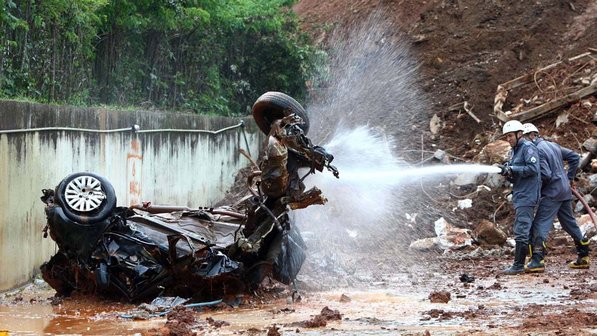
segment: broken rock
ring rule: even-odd
[[[472,238],[470,234],[470,230],[455,227],[447,222],[442,216],[441,218],[434,223],[435,226],[435,230],[438,240],[437,242],[439,247],[443,250],[452,249],[456,249],[472,245]]]
[[[312,328],[325,327],[328,321],[341,320],[343,315],[337,310],[333,310],[327,307],[324,307],[319,315],[315,315],[312,319],[304,321],[298,322],[294,322],[290,324],[287,324],[287,326],[295,327]]]
[[[589,214],[585,214],[578,218],[577,219],[577,223],[581,231],[585,237],[589,239],[597,235],[597,230]]]
[[[434,223],[437,237],[427,238],[417,240],[411,243],[409,247],[411,249],[423,252],[428,252],[434,250],[441,251],[445,251],[449,249],[458,249],[472,245],[472,238],[469,230],[455,227],[449,223],[442,217]]]
[[[569,119],[569,112],[564,112],[560,114],[559,114],[556,120],[556,128],[558,128],[562,125],[568,123]]]
[[[445,291],[432,292],[429,296],[430,301],[433,303],[447,303],[449,302],[451,298],[451,294],[447,291],[443,290]]]
[[[446,152],[440,149],[439,149],[434,152],[434,158],[441,162],[445,164],[450,164],[450,159]]]
[[[503,245],[507,239],[507,235],[492,222],[487,220],[482,220],[477,227],[473,230],[473,236],[477,242],[483,245]]]
[[[455,180],[452,183],[458,186],[463,186],[467,185],[478,184],[477,180],[479,175],[472,174],[468,173],[463,173],[465,174],[459,174]]]
[[[582,147],[589,152],[594,153],[592,154],[597,154],[597,139],[591,138],[589,138],[583,142]]]
[[[280,328],[275,325],[270,326],[272,327],[267,328],[267,335],[265,336],[281,336],[280,331],[279,333]]]
[[[575,212],[580,214],[581,213],[586,213],[586,210],[583,204],[580,201],[576,204],[575,208]],[[592,205],[594,201],[594,197],[591,194],[587,194],[583,196],[584,201],[590,206]]]
[[[459,278],[461,282],[466,283],[471,283],[475,281],[475,277],[467,274],[466,273],[462,273]]]
[[[592,190],[593,189],[597,188],[597,174],[592,174],[594,175],[589,176],[588,180],[589,182],[589,186]]]
[[[499,174],[487,174],[487,176],[483,182],[483,184],[491,188],[498,188],[504,185],[507,181],[505,177]]]
[[[345,294],[342,294],[339,301],[342,302],[350,302],[352,301],[350,297]]]
[[[511,148],[508,142],[503,140],[497,140],[486,145],[474,159],[475,162],[483,163],[487,164],[502,163],[508,161],[508,154]]]
[[[438,240],[437,236],[432,238],[425,238],[417,240],[412,242],[409,247],[410,249],[422,252],[427,252],[438,249]]]
[[[442,123],[440,118],[439,118],[437,114],[434,114],[430,121],[430,130],[433,135],[437,135],[440,131],[442,127]]]
[[[458,200],[458,208],[462,209],[471,208],[472,206],[472,200],[470,199],[464,199],[462,200]]]

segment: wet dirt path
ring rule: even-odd
[[[504,263],[503,257],[475,262],[452,261],[444,271],[424,274],[409,272],[380,277],[366,284],[324,291],[304,291],[300,302],[290,303],[284,293],[269,298],[249,297],[238,308],[224,307],[193,312],[197,323],[193,329],[199,335],[264,335],[275,325],[281,334],[329,335],[427,335],[503,335],[530,334],[553,335],[597,335],[597,278],[595,269],[576,271],[568,270],[563,263],[555,263],[545,274],[504,277],[495,275]],[[144,320],[121,318],[120,314],[129,312],[138,306],[87,298],[50,299],[55,292],[38,281],[21,289],[0,295],[0,331],[8,331],[10,335],[128,335],[143,334],[152,329],[159,329],[166,321],[166,317],[156,317]],[[297,322],[309,320],[327,306],[342,313],[342,320],[328,321],[326,327],[312,328],[297,326]],[[450,296],[448,303],[432,303],[429,298],[430,292],[446,291]],[[464,273],[475,275],[475,280],[469,283],[462,282],[458,276]],[[220,326],[205,322],[207,318],[227,322]]]

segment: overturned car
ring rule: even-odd
[[[149,299],[162,295],[187,297],[194,300],[225,299],[254,288],[268,275],[286,285],[293,282],[305,259],[305,243],[288,212],[315,204],[323,204],[327,201],[316,187],[306,190],[303,181],[307,175],[328,169],[338,178],[338,170],[331,164],[333,157],[324,148],[313,145],[306,135],[309,123],[303,107],[292,98],[280,92],[267,92],[258,99],[253,107],[253,119],[266,135],[263,157],[247,179],[247,195],[232,206],[213,208],[199,208],[152,206],[149,202],[128,207],[118,207],[113,186],[102,176],[86,172],[72,174],[63,179],[55,189],[42,189],[47,221],[44,236],[48,235],[58,244],[58,252],[41,267],[42,276],[61,296],[76,291],[135,301]]]

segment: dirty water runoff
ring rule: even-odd
[[[367,287],[338,289],[321,292],[305,293],[301,302],[290,303],[284,298],[260,305],[256,308],[239,308],[214,311],[197,311],[196,318],[200,326],[207,327],[206,319],[211,318],[217,321],[225,321],[231,324],[217,329],[206,328],[206,335],[233,335],[254,328],[261,330],[276,324],[283,334],[295,334],[297,329],[291,323],[307,320],[320,312],[324,306],[339,310],[343,317],[342,321],[332,321],[324,328],[308,329],[300,327],[300,334],[311,335],[391,335],[430,331],[432,335],[450,335],[467,330],[478,330],[480,321],[469,321],[461,317],[446,320],[430,319],[428,314],[435,309],[449,311],[454,314],[482,310],[487,311],[485,318],[492,321],[493,328],[508,328],[521,321],[501,318],[529,304],[553,305],[564,311],[568,305],[562,302],[569,293],[547,283],[540,283],[532,287],[528,286],[529,277],[518,277],[511,280],[507,291],[483,291],[478,288],[490,288],[497,280],[490,278],[477,281],[474,286],[464,290],[452,277],[436,273],[413,278],[412,274],[400,273],[371,282]],[[138,335],[152,328],[158,328],[166,322],[165,317],[137,320],[118,318],[119,314],[135,309],[135,305],[112,303],[92,298],[82,298],[64,301],[58,305],[52,305],[44,298],[54,293],[47,287],[33,289],[28,287],[22,294],[23,302],[9,306],[0,306],[0,331],[7,330],[13,335]],[[452,286],[456,296],[447,304],[430,302],[427,298],[429,291],[440,284]],[[350,302],[340,301],[342,295],[350,298]],[[590,300],[584,304],[595,305],[597,300]],[[28,302],[32,297],[39,301],[34,304]]]

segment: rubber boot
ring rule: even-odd
[[[525,262],[526,256],[528,252],[528,245],[524,243],[520,242],[516,242],[514,256],[514,262],[512,266],[504,270],[502,274],[509,275],[513,275],[520,274],[525,272]]]
[[[527,265],[525,271],[528,273],[543,273],[545,270],[544,260],[545,244],[541,241],[537,242],[532,250],[532,256],[530,261]]]
[[[577,250],[578,257],[577,260],[572,262],[568,264],[569,268],[576,269],[587,269],[590,267],[589,248],[589,242],[586,238],[580,241],[575,243]]]

